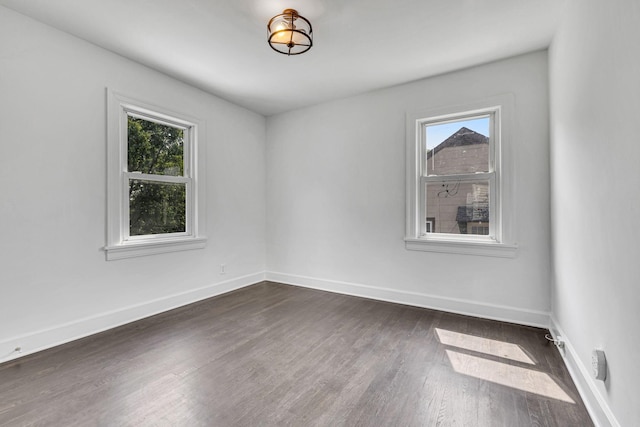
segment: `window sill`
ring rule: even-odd
[[[518,246],[500,243],[490,242],[475,242],[467,241],[419,239],[417,238],[405,238],[405,248],[409,250],[433,252],[470,255],[506,258],[515,258]]]
[[[118,245],[108,246],[104,247],[107,260],[116,260],[128,258],[138,257],[156,254],[189,250],[205,248],[207,237],[199,237],[195,238],[191,237],[190,238],[174,239],[169,239],[153,241],[139,242],[130,242]]]

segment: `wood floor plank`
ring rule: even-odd
[[[593,425],[557,351],[544,340],[545,330],[272,283],[264,282],[0,365],[0,426],[417,426],[589,426]]]

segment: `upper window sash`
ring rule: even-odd
[[[498,163],[496,157],[496,153],[500,151],[495,148],[500,145],[500,106],[496,106],[488,108],[472,111],[468,111],[461,114],[448,114],[435,117],[430,117],[416,120],[417,137],[419,138],[419,143],[420,175],[427,177],[440,177],[454,175],[465,175],[461,173],[457,174],[428,174],[427,159],[428,150],[426,145],[427,137],[427,130],[428,126],[438,124],[448,124],[471,119],[490,118],[490,126],[488,164],[488,172],[494,172]]]
[[[122,104],[120,119],[120,139],[123,143],[120,165],[123,172],[128,172],[128,152],[127,148],[128,140],[128,118],[132,117],[183,130],[183,176],[188,177],[192,177],[192,172],[195,168],[195,157],[193,153],[197,131],[197,125],[188,121],[179,119],[162,113],[156,113],[151,110],[131,104]]]

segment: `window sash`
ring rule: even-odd
[[[132,106],[124,106],[122,112],[120,125],[121,133],[120,137],[122,142],[121,164],[124,172],[128,172],[128,117],[132,117],[183,130],[183,177],[193,177],[194,164],[195,158],[192,154],[194,139],[196,133],[195,125],[184,122],[159,113],[156,114],[145,109],[139,108]]]
[[[124,172],[122,192],[123,219],[122,230],[122,238],[123,242],[150,241],[193,236],[193,212],[194,204],[189,202],[193,199],[193,179],[186,177],[146,174],[134,172]],[[186,199],[185,202],[185,232],[138,235],[130,236],[130,211],[129,185],[132,180],[147,181],[151,183],[166,183],[185,184]]]
[[[498,207],[498,190],[496,184],[496,172],[435,176],[420,176],[418,188],[419,193],[418,198],[419,202],[418,213],[419,223],[418,238],[426,239],[441,240],[451,239],[456,240],[489,241],[492,242],[501,241]],[[449,233],[427,232],[426,227],[427,210],[426,189],[427,183],[454,182],[467,183],[471,183],[485,180],[489,182],[489,212],[491,220],[489,222],[489,235],[460,235]]]
[[[451,176],[447,174],[437,175],[427,175],[427,155],[429,150],[427,148],[427,127],[438,124],[444,124],[473,119],[485,118],[490,117],[489,154],[489,159],[488,172],[496,172],[498,164],[496,153],[499,153],[500,133],[500,124],[499,107],[482,110],[477,110],[459,114],[451,114],[435,117],[422,119],[418,119],[417,123],[419,130],[416,143],[418,144],[419,160],[419,176],[433,176],[444,177]],[[469,174],[451,174],[455,176]]]
[[[183,176],[165,175],[148,174],[136,172],[123,172],[124,176],[124,182],[127,183],[131,179],[135,179],[139,180],[156,182],[175,183],[185,183],[193,181],[190,177]]]

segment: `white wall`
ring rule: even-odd
[[[575,0],[570,2],[560,29],[553,42],[550,53],[551,110],[552,212],[554,259],[555,270],[552,308],[555,326],[569,343],[567,361],[577,375],[576,381],[592,398],[587,397],[599,418],[625,426],[640,426],[640,408],[638,404],[640,380],[638,361],[640,350],[640,267],[639,256],[640,229],[636,224],[640,214],[640,134],[638,126],[640,115],[640,3],[634,0]],[[604,382],[590,380],[591,352],[597,346],[605,350],[609,366],[608,379]]]
[[[0,7],[0,361],[17,356],[11,351],[18,345],[28,352],[190,301],[264,279],[265,265],[265,118],[238,107],[111,53]],[[105,245],[106,187],[106,87],[206,121],[206,234],[210,238],[205,249],[107,262],[101,248]],[[226,275],[219,275],[219,266],[226,263]]]
[[[267,118],[267,277],[275,280],[355,294],[534,324],[546,324],[550,307],[549,159],[548,128],[548,72],[546,51],[522,56]],[[408,251],[404,247],[405,213],[405,113],[473,102],[506,93],[514,93],[516,106],[511,143],[514,151],[516,236],[519,248],[515,259]]]

